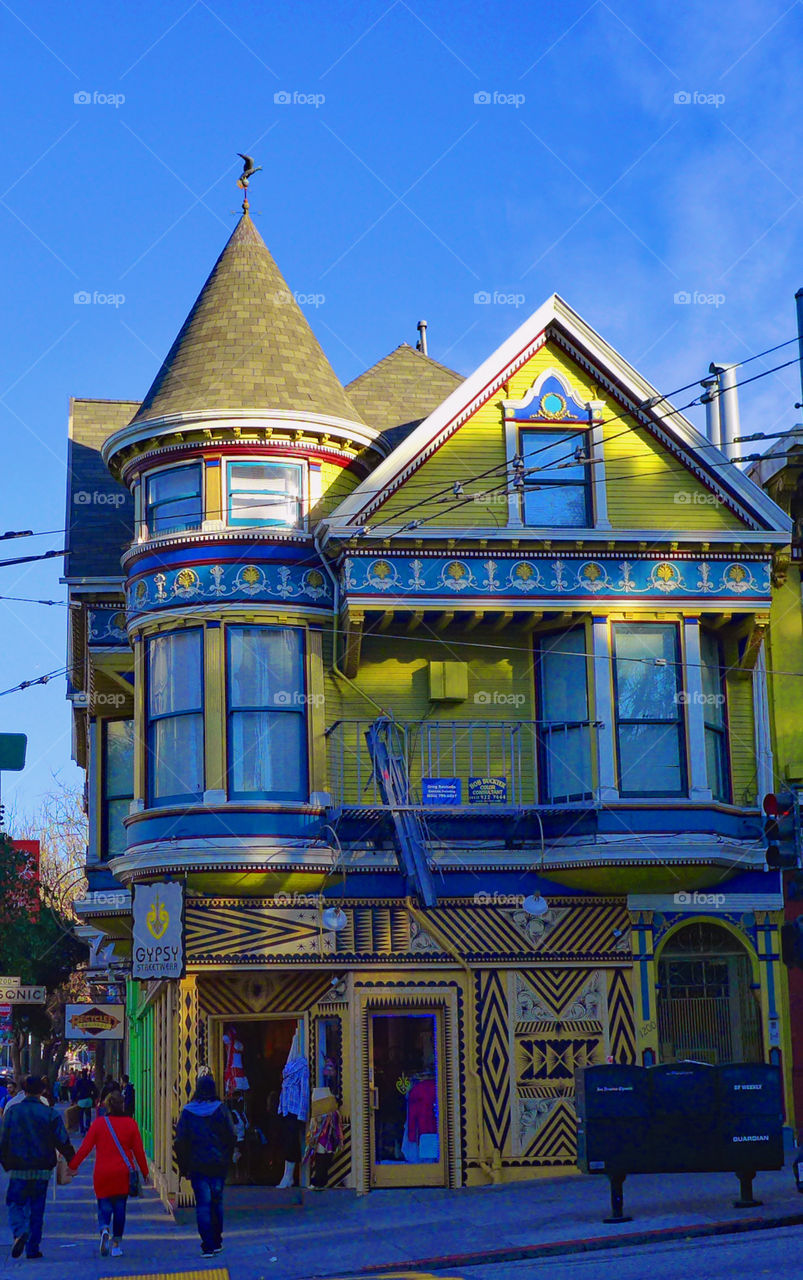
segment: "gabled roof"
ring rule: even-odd
[[[421,421],[429,415],[463,380],[463,376],[441,364],[406,343],[402,344],[347,385],[345,390],[365,421],[381,433],[381,437],[391,450],[401,443]]]
[[[138,401],[116,401],[73,398],[70,402],[68,435],[67,536],[64,574],[67,579],[112,577],[122,579],[121,556],[133,539],[133,500],[128,490],[113,479],[101,456],[101,446],[112,433],[127,424],[138,407]]]
[[[790,522],[778,506],[736,465],[729,465],[726,457],[594,330],[556,294],[551,296],[423,421],[330,513],[329,526],[363,525],[374,513],[479,407],[500,391],[506,381],[550,338],[560,342],[568,353],[592,374],[596,382],[626,405],[629,411],[621,426],[629,422],[645,427],[690,466],[705,472],[711,485],[731,495],[758,529],[786,533]],[[657,401],[651,408],[646,408],[647,401]]]
[[[195,411],[286,410],[313,412],[359,422],[360,418],[329,363],[300,308],[248,213],[244,213],[217,261],[133,421],[138,423],[170,414]]]

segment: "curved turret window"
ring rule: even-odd
[[[228,524],[235,526],[274,526],[296,528],[302,523],[302,467],[295,463],[237,461],[228,463]]]
[[[172,467],[156,472],[148,477],[145,513],[145,522],[150,538],[166,534],[200,529],[203,517],[201,467],[199,463]]]
[[[306,699],[304,684],[303,639],[300,629],[264,626],[229,626],[227,631],[228,707],[228,767],[230,799],[307,799]]]
[[[155,636],[150,639],[148,653],[148,725],[149,789],[151,804],[200,800],[204,789],[204,737],[202,659],[203,632],[199,627]]]

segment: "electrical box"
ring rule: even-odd
[[[458,702],[468,699],[468,663],[454,661],[429,661],[429,700],[435,702]]]

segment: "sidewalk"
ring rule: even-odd
[[[746,1210],[733,1209],[739,1186],[734,1175],[637,1175],[625,1182],[625,1210],[634,1221],[619,1226],[602,1223],[610,1208],[605,1178],[580,1176],[458,1191],[431,1189],[378,1191],[359,1198],[351,1191],[307,1192],[302,1205],[265,1209],[259,1188],[230,1188],[226,1194],[226,1249],[214,1267],[226,1266],[232,1280],[299,1280],[303,1277],[334,1277],[413,1264],[430,1271],[445,1267],[450,1275],[470,1260],[490,1262],[508,1258],[577,1252],[628,1237],[636,1244],[645,1233],[714,1234],[742,1227],[803,1224],[803,1203],[789,1169],[757,1175],[754,1190],[763,1207]],[[85,1166],[71,1185],[49,1193],[43,1244],[44,1259],[34,1265],[40,1280],[60,1280],[65,1274],[85,1280],[111,1276],[205,1269],[192,1220],[174,1223],[150,1188],[139,1201],[130,1202],[124,1257],[116,1260],[99,1258],[91,1169]],[[35,1264],[11,1260],[8,1229],[4,1220],[0,1276],[21,1275]],[[0,1191],[4,1197],[6,1178],[1,1176]]]

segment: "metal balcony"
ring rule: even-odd
[[[409,809],[437,818],[497,818],[529,812],[543,817],[593,809],[592,742],[600,725],[591,721],[566,722],[465,720],[394,721],[394,734],[407,764]],[[373,768],[365,736],[374,721],[345,719],[333,723],[327,730],[329,785],[334,810],[342,815],[376,817],[388,809]]]

